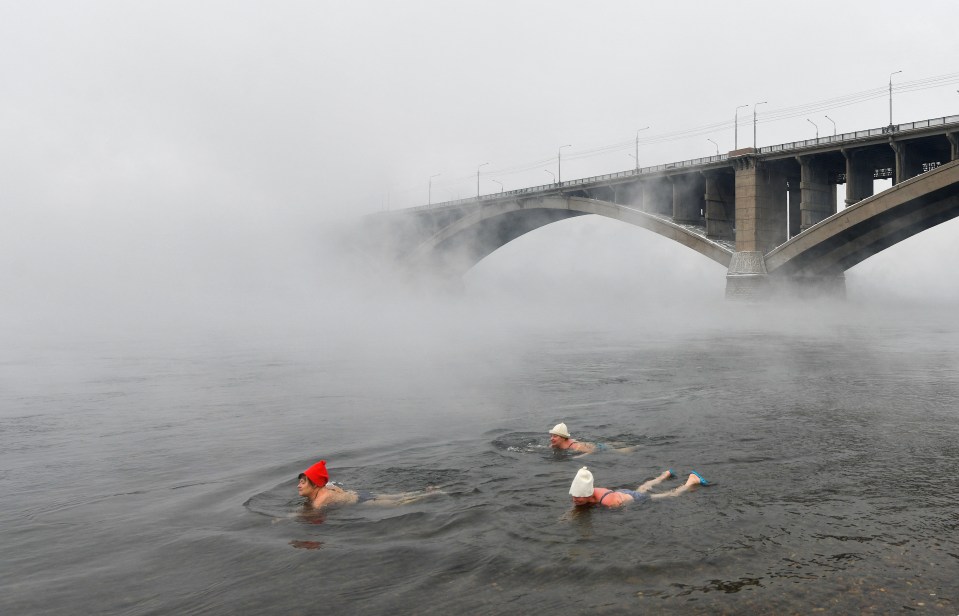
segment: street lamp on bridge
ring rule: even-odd
[[[749,106],[748,104],[744,105],[736,106],[734,121],[734,150],[738,150],[738,109],[745,108]]]
[[[893,124],[892,99],[892,76],[902,72],[902,70],[897,70],[899,71],[892,72],[889,77],[889,125],[892,126]]]
[[[707,138],[707,141],[710,141],[715,146],[716,150],[716,155],[718,156],[720,153],[718,144],[713,140],[709,138]]]
[[[639,169],[638,155],[639,145],[639,134],[641,131],[649,129],[649,126],[636,130],[635,154],[634,159],[635,157],[635,163],[637,172]]]
[[[477,171],[477,199],[480,195],[480,169],[484,166],[489,165],[489,162],[482,164],[478,166]]]
[[[544,169],[544,171],[552,176],[553,182],[555,185],[556,181],[556,176],[554,173],[547,169]]]
[[[756,109],[759,104],[765,104],[769,101],[761,101],[763,102],[758,102],[754,104],[753,125],[754,131],[754,143],[753,148],[756,149],[757,140],[756,139],[756,134],[757,116]]]
[[[490,181],[491,181],[498,184],[500,187],[500,191],[498,192],[502,193],[504,192],[504,188],[502,183],[496,180],[491,178]]]
[[[561,150],[566,147],[572,147],[568,144],[558,147],[558,164],[557,183],[561,184],[562,180],[561,179]]]
[[[815,132],[817,142],[819,137],[818,132],[818,126],[813,122],[809,119],[807,117],[807,121],[815,127]]]
[[[833,124],[834,130],[833,136],[835,137],[836,135],[836,124],[834,120],[827,115],[823,116]]]
[[[431,197],[432,179],[441,175],[442,174],[437,174],[430,176],[429,180],[428,197],[428,208],[431,204]]]

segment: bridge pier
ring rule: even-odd
[[[847,207],[856,203],[874,194],[874,162],[867,152],[843,148],[841,151],[846,160],[846,194],[844,202]]]
[[[705,181],[702,174],[684,174],[670,177],[673,192],[672,199],[672,214],[674,221],[679,224],[700,224],[703,218],[705,187]]]
[[[705,171],[701,173],[704,178],[704,201],[706,232],[707,237],[725,240],[734,240],[735,216],[735,175],[727,172],[715,171]]]
[[[836,189],[829,181],[828,167],[821,160],[814,156],[797,156],[801,169],[800,192],[800,207],[801,215],[800,232],[804,231],[837,212]]]
[[[959,160],[959,133],[947,133],[946,136],[949,142],[950,146],[950,161]]]
[[[800,233],[801,225],[801,177],[798,175],[788,175],[787,180],[788,202],[789,208],[788,235],[787,239],[792,237]]]
[[[918,175],[923,172],[921,155],[915,151],[915,147],[903,142],[898,142],[890,139],[890,145],[894,152],[895,158],[895,167],[893,183],[897,184],[910,178]]]
[[[770,276],[767,271],[764,255],[759,252],[734,252],[727,272],[725,294],[726,300],[758,302],[776,298],[800,298],[804,299],[821,298],[844,299],[846,295],[845,277],[843,273],[813,276],[807,275],[799,275],[784,277]]]
[[[785,240],[786,230],[786,201],[785,176],[782,171],[762,163],[755,155],[748,154],[732,159],[735,166],[735,192],[736,250],[740,252],[767,252]]]
[[[758,251],[738,251],[733,254],[726,276],[726,283],[725,296],[727,300],[754,301],[763,300],[769,298],[769,282],[763,253]]]

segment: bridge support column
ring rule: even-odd
[[[950,161],[959,160],[959,133],[947,133],[947,138],[950,144]]]
[[[672,186],[668,179],[664,178],[656,178],[645,182],[643,186],[643,210],[649,213],[672,216],[673,212],[673,197]]]
[[[727,272],[725,294],[726,300],[763,301],[775,298],[799,298],[806,299],[827,297],[834,299],[845,299],[846,290],[844,273],[813,276],[770,277],[767,272],[764,255],[759,252],[734,252]]]
[[[768,280],[763,253],[758,251],[738,251],[733,254],[727,273],[725,295],[726,299],[751,301],[767,299],[769,294]]]
[[[785,240],[786,230],[786,201],[785,178],[781,172],[773,171],[762,163],[754,155],[745,155],[732,160],[736,170],[735,191],[736,250],[742,252],[757,252],[765,253]]]
[[[798,176],[792,176],[787,178],[789,211],[788,222],[788,237],[791,238],[801,232],[801,188],[800,190],[801,178]]]
[[[908,144],[890,140],[890,145],[895,153],[895,165],[893,183],[897,184],[922,173],[922,167],[921,160],[911,150]]]
[[[913,150],[908,144],[890,140],[889,143],[896,155],[896,176],[893,180],[893,184],[898,184],[916,176],[922,173],[922,162]]]
[[[844,149],[842,150],[846,163],[846,187],[845,206],[850,206],[874,194],[874,175],[873,162],[868,156],[867,152]]]
[[[725,240],[734,240],[735,214],[735,175],[718,171],[703,172],[705,193],[704,197],[706,233],[707,237]]]
[[[703,217],[705,188],[704,179],[701,174],[694,173],[674,176],[670,177],[673,191],[672,208],[673,221],[680,224],[701,224]]]
[[[798,156],[801,168],[801,179],[800,183],[801,197],[800,209],[801,213],[800,231],[804,231],[825,219],[836,212],[836,197],[835,186],[829,183],[828,170],[825,165],[812,156]]]

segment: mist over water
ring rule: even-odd
[[[947,614],[955,607],[956,558],[954,469],[959,366],[952,309],[903,301],[897,306],[859,300],[743,305],[722,300],[723,268],[690,259],[648,234],[585,219],[509,244],[467,274],[462,287],[440,291],[408,286],[321,240],[323,228],[289,226],[257,233],[238,224],[176,250],[152,248],[144,238],[122,238],[124,261],[82,252],[46,274],[62,283],[31,286],[6,304],[0,359],[4,569],[0,608],[7,613],[308,613],[297,591],[324,578],[324,612],[503,612],[590,605],[612,612],[628,609],[669,613],[849,611],[917,606]],[[569,512],[568,482],[581,464],[589,464],[601,486],[632,488],[667,467],[699,471],[718,484],[672,500],[616,511]],[[385,494],[439,487],[441,494],[398,508],[360,506],[307,515],[295,495],[293,477],[321,457],[345,486]],[[636,452],[571,460],[548,451],[545,430],[562,420],[583,439],[636,446]]]

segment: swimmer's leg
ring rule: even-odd
[[[656,494],[649,494],[650,498],[656,499],[661,498],[668,498],[678,496],[688,491],[692,488],[701,484],[702,484],[700,476],[696,474],[690,474],[686,482],[682,485],[667,492]]]
[[[413,503],[438,494],[443,494],[445,493],[434,488],[428,488],[425,491],[411,492],[396,494],[381,494],[366,503],[371,505],[388,506],[398,506]]]
[[[661,483],[672,476],[672,474],[668,469],[661,474],[653,479],[647,481],[638,487],[636,491],[643,493],[647,492],[652,488]]]

